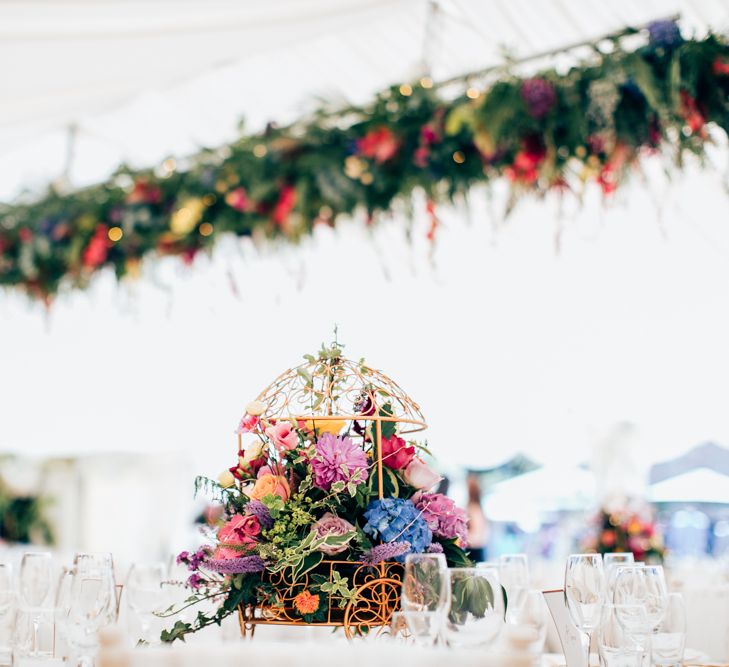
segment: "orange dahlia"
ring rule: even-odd
[[[300,614],[305,615],[315,613],[319,607],[320,599],[318,595],[315,595],[305,590],[296,596],[293,601],[295,607]]]

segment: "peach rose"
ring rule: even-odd
[[[281,497],[284,501],[288,500],[290,493],[290,488],[288,482],[285,477],[268,473],[270,474],[265,474],[258,478],[250,494],[251,499],[260,500],[268,495],[275,495]]]
[[[416,458],[405,468],[403,476],[407,484],[415,488],[425,490],[431,489],[434,486],[443,478],[434,471],[420,458]]]
[[[292,450],[296,447],[299,441],[297,434],[291,423],[283,421],[268,427],[265,431],[266,435],[270,438],[279,453]]]

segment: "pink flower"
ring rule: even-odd
[[[242,418],[236,430],[236,434],[252,432],[257,425],[260,417],[248,414],[245,414]]]
[[[298,436],[294,428],[289,422],[282,421],[268,427],[264,432],[271,440],[279,453],[282,454],[286,451],[291,451],[296,447],[299,441]]]
[[[367,480],[368,474],[368,465],[367,458],[363,450],[348,437],[336,437],[328,432],[320,436],[315,446],[315,453],[310,462],[315,478],[315,484],[318,488],[328,491],[334,482],[340,482],[360,484]]]
[[[381,439],[382,463],[392,469],[399,470],[407,467],[413,460],[415,453],[415,447],[407,445],[404,439],[396,436]]]
[[[232,559],[239,558],[243,552],[229,547],[225,547],[219,546],[215,551],[213,555],[213,559],[217,560],[222,559]]]
[[[237,545],[250,547],[256,543],[256,538],[260,535],[261,529],[260,524],[256,516],[249,515],[235,515],[218,531],[218,539],[223,547]]]
[[[462,545],[466,545],[467,535],[467,516],[465,510],[458,508],[451,499],[442,494],[419,491],[411,499],[417,508],[435,536],[450,539],[457,538]]]
[[[443,478],[434,471],[420,458],[414,458],[405,470],[403,476],[407,484],[415,488],[425,490],[429,489],[436,485]]]
[[[243,187],[239,187],[225,194],[225,202],[232,208],[240,212],[246,211],[249,207],[249,200],[246,191]]]
[[[313,529],[316,534],[317,538],[332,536],[343,536],[349,534],[349,536],[344,542],[339,545],[321,545],[318,550],[330,556],[343,552],[347,549],[349,543],[355,534],[355,529],[353,525],[347,521],[327,511],[315,524]]]

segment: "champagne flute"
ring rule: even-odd
[[[602,558],[600,554],[573,554],[568,557],[565,573],[565,583],[564,587],[566,604],[571,618],[574,623],[587,637],[587,664],[589,664],[589,658],[592,635],[600,620],[601,607],[605,599],[605,583]]]
[[[125,588],[127,604],[140,620],[142,640],[146,642],[151,642],[150,632],[154,615],[165,607],[165,600],[163,586],[166,576],[167,570],[164,564],[160,562],[149,562],[147,563],[134,563],[131,567],[127,579]]]
[[[462,647],[488,646],[498,638],[504,623],[504,602],[497,568],[450,568],[451,597],[450,608],[445,624],[444,634],[449,646]]]
[[[31,656],[40,656],[38,636],[41,618],[42,607],[49,595],[52,583],[52,576],[51,571],[52,561],[50,552],[26,552],[21,559],[19,586],[21,600],[30,612],[32,627]]]

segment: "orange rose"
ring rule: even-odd
[[[251,499],[260,500],[268,495],[275,495],[280,497],[285,501],[289,498],[290,492],[290,487],[285,477],[271,474],[263,474],[256,482],[250,494]]]

